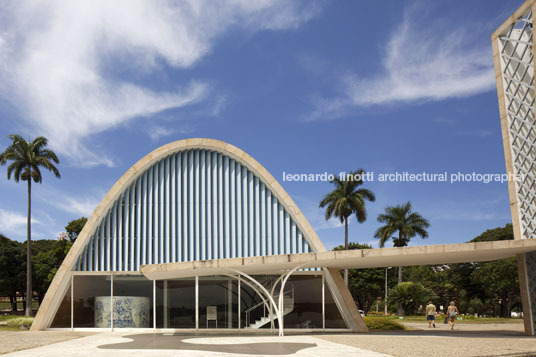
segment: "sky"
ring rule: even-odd
[[[338,173],[362,168],[376,176],[362,186],[375,192],[376,202],[367,203],[368,220],[361,224],[352,217],[349,228],[350,241],[376,245],[377,216],[388,206],[411,202],[414,210],[430,221],[429,239],[414,238],[409,245],[464,243],[486,230],[511,222],[507,182],[450,182],[450,176],[459,173],[504,174],[505,168],[492,57],[490,35],[523,2],[519,0],[424,1],[284,1],[272,0],[250,1],[39,1],[7,1],[0,3],[0,152],[9,145],[8,134],[17,133],[31,139],[43,134],[60,159],[61,180],[45,172],[42,184],[32,186],[32,239],[55,239],[70,220],[89,215],[113,184],[132,165],[149,152],[170,142],[191,137],[213,138],[229,142],[250,154],[278,180],[304,213],[328,250],[344,242],[344,229],[337,220],[326,221],[318,202],[334,187],[327,181],[283,181],[283,174],[307,174]],[[0,167],[0,233],[21,242],[26,238],[26,184],[6,179],[6,166]],[[379,182],[379,175],[397,173],[447,173],[448,182]]]

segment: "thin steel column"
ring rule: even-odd
[[[322,328],[325,329],[325,277],[323,272],[322,277]]]
[[[75,329],[74,328],[74,285],[74,279],[72,274],[71,273],[70,280],[70,285],[71,289],[70,294],[70,305],[71,317],[70,321],[71,325],[71,330]]]
[[[197,275],[195,278],[195,322],[196,330],[200,329],[199,328],[199,278]]]
[[[238,276],[237,279],[238,283],[238,328],[240,331],[241,327],[241,281]]]
[[[155,331],[156,327],[156,280],[153,280],[153,328]]]
[[[111,274],[110,277],[110,320],[111,329],[113,332],[114,326],[114,311],[113,313],[114,307],[114,303],[113,299],[114,295],[113,284],[113,274]]]

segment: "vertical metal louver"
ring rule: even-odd
[[[222,153],[209,150],[195,149],[175,153],[159,161],[137,177],[124,191],[102,219],[77,262],[76,269],[82,271],[138,271],[140,265],[252,256],[309,252],[311,248],[289,213],[262,181],[246,167]]]

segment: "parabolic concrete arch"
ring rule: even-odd
[[[326,250],[313,228],[288,194],[268,171],[248,154],[233,145],[213,139],[195,138],[173,142],[157,149],[145,156],[124,173],[98,205],[55,275],[32,326],[32,331],[49,328],[72,279],[73,273],[80,272],[88,273],[105,272],[115,273],[139,271],[141,265],[258,256],[264,255],[321,252]],[[356,306],[338,271],[325,269],[325,278],[347,327],[355,331],[367,331]]]

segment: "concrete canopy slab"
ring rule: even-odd
[[[161,269],[160,264],[144,265],[140,269],[142,274],[151,279],[167,279],[184,277],[217,275],[235,270],[248,274],[260,274],[277,273],[292,269],[299,265],[303,268],[332,268],[336,269],[353,268],[360,269],[393,266],[430,265],[496,260],[511,257],[527,252],[536,251],[536,240],[511,241],[466,243],[428,246],[412,247],[338,251],[333,254],[317,253],[286,254],[272,256],[243,259],[214,259],[200,264],[180,263],[165,264],[165,269]]]

